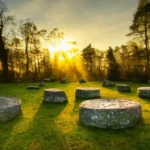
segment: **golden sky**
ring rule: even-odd
[[[77,41],[77,48],[82,49],[90,43],[95,47],[99,49],[106,49],[110,46],[114,47],[119,46],[126,43],[130,39],[125,36],[129,31],[129,27],[132,23],[133,14],[135,11],[139,0],[5,0],[8,6],[10,14],[15,15],[17,19],[30,19],[36,24],[39,29],[45,28],[50,32],[53,28],[57,28],[65,33],[65,36],[69,39]]]

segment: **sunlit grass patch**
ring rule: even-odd
[[[27,90],[25,86],[32,85],[38,85],[38,83],[24,83],[0,84],[0,96],[11,96],[19,98],[22,100],[22,113],[17,116],[14,120],[4,123],[0,123],[0,149],[20,150],[24,149],[33,150],[44,150],[42,149],[53,150],[55,149],[60,150],[108,150],[129,150],[133,150],[142,149],[146,150],[150,149],[150,143],[149,145],[150,135],[150,100],[146,99],[139,98],[137,95],[137,88],[141,86],[147,86],[149,85],[140,84],[128,83],[131,87],[132,91],[129,93],[121,93],[117,91],[116,87],[108,88],[101,87],[101,82],[88,82],[83,84],[79,84],[78,82],[63,84],[56,82],[54,83],[45,83],[45,87],[43,87],[38,90]],[[102,129],[87,127],[80,123],[78,114],[79,112],[79,105],[84,100],[75,100],[75,90],[80,87],[92,87],[99,88],[101,93],[102,98],[120,98],[134,100],[140,103],[142,107],[143,113],[143,120],[138,125],[134,127],[129,129],[115,130]],[[47,103],[43,102],[43,95],[44,89],[48,88],[57,88],[61,89],[65,91],[68,98],[68,103],[62,104],[55,104]]]

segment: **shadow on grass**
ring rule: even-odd
[[[65,149],[65,140],[55,126],[55,120],[63,110],[66,107],[67,103],[62,104],[50,103],[42,102],[34,118],[30,124],[30,128],[28,131],[29,134],[28,137],[27,147],[30,149],[55,149],[57,148],[58,150]]]
[[[31,121],[28,125],[28,127],[24,131],[17,134],[15,133],[11,139],[10,138],[7,144],[6,149],[14,150],[18,149],[19,150],[26,149],[30,150],[41,149],[54,149],[61,150],[65,149],[65,140],[58,130],[55,126],[55,120],[63,110],[66,107],[67,103],[61,104],[48,103],[44,102],[45,103],[41,103],[40,106],[35,115]],[[11,133],[11,129],[9,127],[9,131],[6,131],[10,133]],[[7,137],[4,138],[6,138],[11,135],[9,135],[7,132]],[[6,126],[3,127],[3,128],[7,130]],[[13,121],[12,124],[13,125],[14,125]],[[3,137],[3,135],[0,136],[1,137]],[[10,126],[11,125],[7,126],[10,127]],[[0,126],[1,128],[1,124]],[[0,140],[1,142],[1,138]]]
[[[23,116],[22,112],[20,112],[17,116],[16,115],[14,119],[13,117],[13,119],[6,122],[0,122],[0,150],[4,148],[5,142],[7,142],[7,141],[11,136],[13,129],[17,123],[21,120],[22,120]]]

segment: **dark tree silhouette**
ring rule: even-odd
[[[110,46],[109,49],[108,48],[106,59],[107,57],[108,66],[107,75],[109,80],[119,80],[120,79],[120,75],[119,64],[118,64],[114,55],[113,50]]]
[[[10,82],[9,74],[8,65],[8,53],[6,48],[5,47],[4,29],[6,28],[8,24],[12,23],[13,19],[13,16],[8,16],[6,15],[7,9],[7,5],[1,0],[0,1],[0,59],[2,66],[2,73],[0,75],[0,80],[3,82]]]
[[[137,8],[137,11],[135,12],[132,25],[130,27],[131,33],[127,34],[130,35],[134,35],[141,38],[143,41],[145,45],[146,59],[146,66],[147,76],[150,76],[150,67],[149,60],[150,62],[149,50],[150,30],[150,2],[145,1],[141,0]]]
[[[89,71],[92,71],[92,65],[94,61],[94,58],[96,55],[94,47],[93,49],[90,43],[89,45],[82,50],[82,53],[83,61],[85,61],[87,66],[86,66]]]

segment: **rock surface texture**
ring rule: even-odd
[[[100,93],[100,89],[96,88],[79,88],[77,89],[76,90],[76,91],[75,95],[77,99],[89,99],[100,98],[101,97]]]
[[[6,97],[0,97],[0,121],[4,121],[2,122],[7,121],[13,119],[17,114],[21,112],[21,100],[17,99],[18,98]]]
[[[131,92],[131,90],[130,85],[120,84],[117,85],[117,90],[120,92]]]
[[[137,90],[137,95],[140,97],[150,98],[150,87],[139,87]]]
[[[81,103],[79,107],[79,119],[83,124],[87,126],[91,126],[101,128],[120,129],[135,126],[142,118],[142,109],[140,104],[134,101],[119,99],[97,99],[93,100],[88,100]]]
[[[49,89],[45,89],[44,92],[44,101],[47,102],[61,103],[66,102],[68,101],[67,97],[64,91],[60,89],[56,89],[53,88]]]

